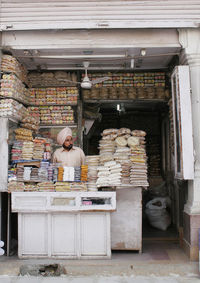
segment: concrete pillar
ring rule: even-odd
[[[180,29],[179,32],[179,39],[183,49],[184,56],[182,56],[182,64],[188,64],[190,68],[191,93],[192,113],[193,132],[194,152],[195,163],[194,166],[194,180],[188,182],[188,199],[185,205],[184,210],[184,221],[183,225],[184,233],[184,248],[191,260],[198,260],[199,249],[198,246],[198,230],[200,227],[200,29]]]
[[[2,226],[1,228],[2,224],[2,195],[1,195],[2,193],[0,192],[0,239],[1,241],[2,233]],[[0,31],[0,72],[1,70],[1,65],[2,51],[2,34]]]

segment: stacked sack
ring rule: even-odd
[[[104,164],[104,166],[101,166],[97,167],[98,173],[98,178],[96,183],[98,188],[99,187],[116,186],[120,186],[121,184],[121,165],[116,163],[116,161],[109,161]]]
[[[86,156],[86,163],[88,166],[88,190],[91,191],[96,191],[97,189],[96,183],[97,179],[97,172],[98,174],[97,168],[99,165],[99,155],[92,155],[90,156]]]
[[[132,136],[128,142],[129,142],[129,146],[131,147],[131,154],[130,159],[132,163],[131,167],[130,178],[130,182],[135,186],[141,186],[146,187],[149,185],[147,179],[147,160],[145,148],[145,139],[146,133],[143,131],[138,130],[134,130],[133,132],[132,130]]]
[[[105,129],[102,134],[102,138],[99,142],[99,151],[100,157],[99,162],[100,160],[100,165],[102,165],[106,162],[113,161],[113,155],[115,151],[115,141],[114,141],[117,136],[118,130],[116,129]]]
[[[117,147],[114,156],[114,158],[116,162],[121,164],[122,170],[121,183],[124,184],[130,184],[130,171],[131,163],[129,157],[130,159],[130,149],[128,146],[128,139],[130,138],[131,134],[131,130],[127,128],[122,128],[118,130],[118,136],[115,140],[116,145]]]
[[[100,155],[100,165],[103,165],[98,167],[98,179],[96,183],[97,187],[108,186],[119,186],[122,184],[132,184],[135,186],[141,186],[148,187],[147,176],[147,160],[145,148],[145,137],[146,133],[142,131],[135,130],[131,132],[131,130],[127,128],[122,128],[120,129],[108,129],[104,130],[102,134],[102,138],[99,143]],[[118,175],[110,176],[111,172],[110,171],[111,169],[106,167],[106,164],[112,164],[112,161],[116,163],[112,165],[117,167],[112,168],[114,174],[118,174]],[[116,181],[113,180],[113,177],[115,177]]]

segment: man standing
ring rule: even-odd
[[[68,127],[66,127],[58,133],[57,138],[57,140],[58,144],[62,145],[62,147],[56,150],[53,155],[53,163],[61,163],[62,166],[79,167],[84,164],[85,160],[85,155],[82,149],[78,147],[73,146],[73,142],[72,133],[71,129]]]

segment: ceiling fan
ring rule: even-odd
[[[92,89],[90,88],[94,85],[110,79],[112,78],[108,77],[104,77],[92,80],[89,79],[87,72],[88,68],[90,63],[88,61],[84,61],[83,64],[85,72],[84,78],[83,78],[82,82],[75,82],[70,80],[64,79],[61,80],[64,81],[75,84],[80,84],[80,86],[84,89]]]

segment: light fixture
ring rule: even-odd
[[[144,47],[143,50],[142,48],[140,52],[141,56],[145,56],[146,54],[146,49]]]
[[[133,59],[131,59],[131,64],[130,68],[133,69],[134,67],[135,60]]]
[[[32,55],[30,51],[29,50],[25,50],[23,51],[24,55],[29,56],[31,56]]]
[[[34,53],[35,55],[39,55],[39,51],[36,49],[35,48]]]
[[[120,104],[117,104],[117,111],[121,111],[120,106]]]

